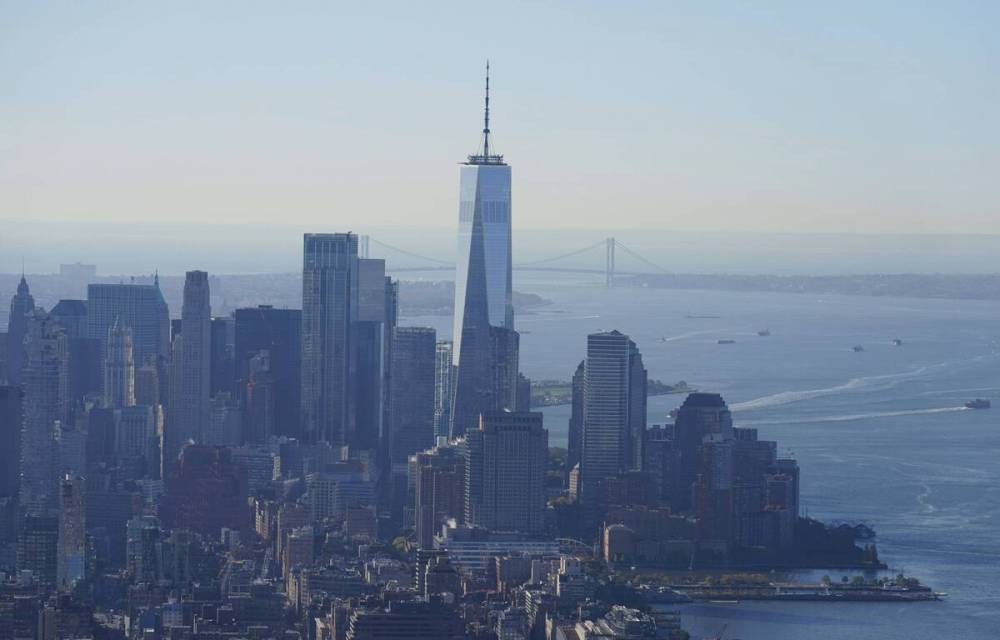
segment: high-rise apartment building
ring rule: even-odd
[[[511,406],[497,398],[493,361],[496,335],[491,333],[491,327],[514,331],[514,316],[512,296],[511,219],[511,169],[502,156],[492,152],[490,146],[488,68],[482,151],[473,155],[461,166],[458,247],[456,268],[453,361],[458,370],[453,408],[451,434],[457,436],[475,427],[481,413]]]
[[[646,416],[646,374],[637,346],[628,336],[616,331],[588,335],[587,356],[584,366],[584,388],[580,488],[582,499],[593,505],[596,501],[601,480],[641,466],[641,445]]]
[[[467,525],[500,532],[517,532],[533,535],[544,533],[545,491],[544,481],[547,465],[548,433],[543,427],[543,415],[538,412],[521,413],[505,411],[484,413],[478,430],[467,431],[466,486],[465,520]]]

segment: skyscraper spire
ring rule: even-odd
[[[503,156],[491,151],[490,144],[490,107],[489,84],[489,76],[490,70],[489,59],[486,63],[485,90],[484,113],[484,123],[482,131],[482,145],[480,150],[475,154],[468,156],[467,164],[477,165],[490,164],[504,165]]]
[[[490,154],[489,147],[489,135],[490,131],[489,126],[489,61],[487,58],[486,65],[485,92],[484,130],[483,128],[484,140],[484,157],[489,158]]]

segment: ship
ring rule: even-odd
[[[721,345],[734,344],[736,340],[730,339],[720,339],[716,342]]]
[[[895,346],[902,346],[903,343],[901,339],[900,339],[897,338],[892,340],[892,344]]]
[[[762,337],[766,337],[771,335],[771,332],[767,329],[762,329],[757,332],[757,335]]]
[[[987,399],[978,398],[973,400],[966,402],[964,406],[969,409],[986,409],[991,408],[991,401]]]
[[[853,351],[856,352],[861,352],[865,351],[863,346],[859,344],[852,347]]]

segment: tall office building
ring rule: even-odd
[[[358,277],[357,316],[351,328],[351,347],[356,365],[356,374],[350,382],[348,393],[351,399],[354,412],[354,431],[348,435],[346,442],[352,449],[376,451],[382,443],[388,426],[386,419],[391,409],[384,404],[391,399],[387,392],[391,375],[389,355],[392,338],[392,329],[395,325],[395,314],[389,289],[394,287],[391,280],[386,277],[384,259],[358,259]]]
[[[505,411],[482,414],[480,428],[467,432],[466,487],[466,501],[465,510],[466,524],[491,530],[538,535],[544,533],[545,491],[545,476],[547,465],[548,433],[543,427],[543,415],[538,412],[521,413]]]
[[[58,543],[57,582],[59,589],[69,591],[80,581],[85,578],[86,570],[85,562],[87,553],[86,534],[86,516],[85,481],[81,476],[67,475],[60,480],[59,489],[60,493]]]
[[[235,371],[234,350],[235,326],[234,319],[232,315],[212,318],[210,330],[210,394],[222,392],[234,393]]]
[[[107,347],[106,342],[111,326],[117,321],[123,326],[131,329],[133,344],[133,361],[139,363],[165,361],[170,357],[170,322],[167,304],[160,290],[158,276],[152,284],[88,284],[87,317],[87,336],[101,341],[101,352],[105,354]]]
[[[491,327],[514,331],[514,318],[512,296],[511,223],[511,171],[501,155],[491,153],[489,121],[489,82],[487,69],[486,95],[482,151],[473,155],[461,166],[458,246],[456,270],[453,361],[458,370],[452,416],[452,435],[460,435],[477,424],[480,413],[504,407],[504,403],[498,401],[493,376],[494,337],[490,332]]]
[[[135,405],[135,370],[133,356],[132,332],[130,328],[122,326],[120,322],[116,321],[109,330],[107,342],[107,351],[104,361],[104,395],[107,406],[113,408],[131,407]]]
[[[27,331],[28,316],[35,306],[34,301],[23,273],[16,292],[11,301],[6,338],[7,342],[6,353],[6,372],[8,383],[15,386],[20,384],[24,367],[26,363],[25,345],[24,344]]]
[[[23,393],[20,387],[7,385],[0,385],[0,499],[7,498],[17,499],[19,491],[20,479],[19,473],[20,469],[22,419],[22,397]]]
[[[646,417],[646,374],[638,349],[628,336],[616,331],[589,334],[584,372],[583,422],[580,478],[582,498],[593,506],[597,500],[600,481],[641,465],[641,445]]]
[[[18,529],[16,547],[16,564],[18,571],[30,571],[34,579],[46,587],[56,586],[57,582],[59,521],[57,515],[39,515],[28,512],[22,520]]]
[[[170,406],[167,415],[167,433],[165,438],[169,443],[164,453],[173,461],[186,441],[202,442],[210,428],[211,412],[210,376],[211,348],[211,316],[208,274],[203,271],[189,271],[186,275],[184,288],[179,349],[175,348],[174,357],[180,360],[172,362],[175,374],[171,381]]]
[[[433,328],[419,327],[397,327],[394,333],[391,375],[393,380],[390,439],[390,454],[392,463],[405,463],[412,454],[432,447],[434,440],[434,418],[436,347],[436,333]]]
[[[568,427],[567,473],[571,471],[580,463],[583,441],[583,421],[585,366],[586,360],[580,362],[572,377],[571,386],[571,410]]]
[[[68,398],[74,402],[79,402],[85,395],[100,393],[104,375],[102,367],[105,355],[102,351],[102,341],[88,336],[88,312],[86,300],[62,299],[48,312],[62,326],[68,342],[69,364],[69,383]]]
[[[356,372],[355,350],[351,348],[351,332],[358,313],[358,238],[353,233],[340,234],[305,234],[304,239],[303,268],[302,352],[302,409],[301,414],[304,438],[311,442],[325,441],[335,446],[346,444],[354,429],[354,417],[350,387]]]
[[[436,345],[435,378],[435,407],[434,428],[435,436],[448,436],[450,432],[451,416],[456,369],[453,363],[452,341],[439,341]]]
[[[301,403],[300,384],[302,371],[301,362],[301,352],[302,311],[297,309],[276,309],[270,306],[259,306],[252,308],[241,308],[234,312],[235,325],[234,352],[238,397],[246,412],[247,419],[254,419],[252,410],[248,405],[247,386],[251,381],[252,361],[265,352],[270,381],[272,385],[273,434],[299,438]]]
[[[707,440],[721,442],[734,440],[734,431],[731,413],[721,395],[713,393],[690,393],[676,414],[674,429],[674,448],[678,451],[679,462],[678,485],[671,499],[672,510],[685,511],[692,508],[692,496],[691,489],[703,467],[702,445]]]
[[[35,310],[28,319],[25,343],[25,363],[22,380],[23,392],[23,426],[21,440],[21,469],[20,504],[28,513],[44,515],[58,506],[57,498],[59,455],[56,439],[57,424],[67,418],[68,360],[67,341],[62,328],[55,320],[41,310]]]
[[[432,449],[417,453],[410,459],[414,484],[414,515],[416,539],[420,550],[433,549],[433,539],[447,518],[456,518],[460,524],[464,516],[465,484],[465,459],[464,450],[456,446],[442,442]]]

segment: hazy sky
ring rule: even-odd
[[[456,225],[458,163],[480,141],[483,62],[489,56],[493,69],[493,128],[497,147],[513,166],[515,226],[526,227],[639,227],[664,229],[1000,233],[1000,2],[517,3],[237,2],[28,2],[4,0],[0,4],[0,218],[38,220],[287,222],[325,230],[401,224]]]

